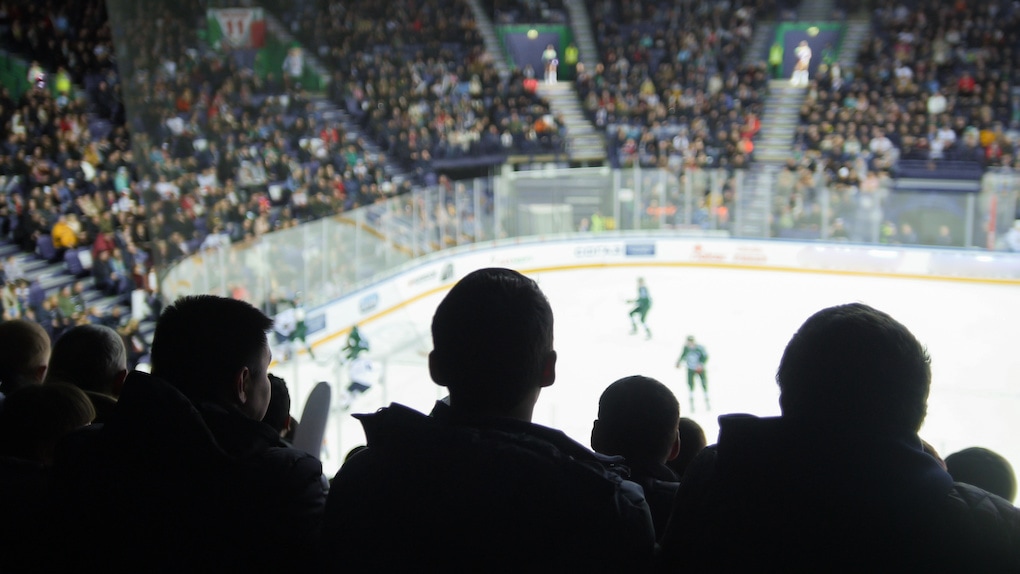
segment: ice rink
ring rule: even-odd
[[[557,383],[542,392],[533,421],[559,428],[587,446],[600,392],[615,379],[636,373],[654,377],[670,386],[679,398],[683,415],[696,419],[704,428],[710,444],[715,441],[718,414],[743,412],[766,416],[779,414],[778,391],[773,378],[784,347],[800,323],[822,307],[851,302],[863,302],[891,314],[907,326],[930,351],[933,377],[927,420],[920,434],[944,456],[971,445],[992,448],[1020,469],[1020,338],[1020,306],[1016,284],[958,280],[910,279],[807,272],[743,270],[653,264],[550,271],[520,270],[538,281],[556,313],[555,341],[558,354]],[[355,400],[349,412],[340,410],[335,399],[326,436],[324,470],[332,477],[346,452],[365,441],[359,423],[349,416],[353,412],[369,412],[395,401],[427,412],[444,391],[429,380],[425,356],[432,345],[428,324],[445,288],[382,314],[360,326],[382,371],[382,381]],[[287,379],[293,399],[293,413],[299,418],[305,397],[316,381],[329,380],[336,393],[347,384],[347,375],[336,358],[343,336],[316,345],[317,361],[305,355],[273,367],[273,372]],[[684,372],[674,368],[685,336],[693,334],[711,355],[707,366],[712,410],[707,412],[699,389],[694,411],[690,410]],[[648,318],[653,338],[630,334],[627,299],[635,297],[637,277],[644,277],[654,301]]]

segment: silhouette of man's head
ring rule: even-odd
[[[0,453],[22,459],[35,461],[48,465],[52,463],[54,450],[61,437],[74,430],[91,423],[97,414],[85,391],[71,385],[59,384],[29,385],[12,392],[6,399],[0,421]]]
[[[280,377],[270,374],[268,376],[271,386],[271,397],[268,408],[262,421],[283,435],[290,430],[291,422],[290,410],[291,406],[291,400],[286,381]]]
[[[692,419],[685,417],[680,417],[679,424],[680,448],[677,457],[666,463],[678,476],[682,478],[688,466],[707,444],[707,440],[704,431],[698,423]]]
[[[907,328],[887,314],[860,303],[855,303],[823,309],[808,319],[795,334],[785,349],[776,377],[781,391],[780,402],[784,417],[804,422],[819,429],[850,430],[879,434],[916,434],[924,420],[931,378],[930,359],[925,349]]]
[[[127,357],[122,337],[110,327],[99,325],[87,324],[73,327],[60,336],[53,347],[45,383],[60,382],[71,384],[83,390],[117,396],[127,372]]]
[[[676,456],[679,450],[678,423],[680,416],[679,404],[674,394],[662,383],[652,378],[643,376],[631,376],[617,380],[606,388],[599,400],[598,418],[594,423],[591,440],[593,449],[603,454],[623,456],[629,460],[663,463]]]
[[[1016,476],[1010,463],[998,453],[982,447],[972,447],[946,456],[945,463],[948,471],[955,481],[965,483],[976,486],[1012,502],[1016,496],[1017,488]]]
[[[8,392],[25,385],[42,383],[50,357],[50,340],[44,329],[37,322],[21,319],[0,321],[0,389]]]
[[[256,308],[243,301],[209,295],[181,297],[165,309],[158,319],[151,350],[152,375],[167,381],[195,402],[212,402],[236,407],[249,418],[261,420],[265,414],[270,398],[268,371],[271,355],[266,334],[272,327],[273,321]]]
[[[554,383],[556,354],[553,348],[553,314],[548,301],[534,281],[515,271],[501,268],[489,268],[472,272],[455,285],[440,304],[433,318],[432,331],[434,348],[429,358],[431,376],[436,383],[449,388],[451,407],[460,411],[529,418],[540,389]]]

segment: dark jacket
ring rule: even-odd
[[[47,518],[52,510],[48,473],[41,463],[0,454],[0,572],[27,572],[38,571],[40,566],[38,550],[40,546],[38,536],[47,524]]]
[[[351,458],[336,476],[329,495],[323,537],[326,571],[510,571],[514,572],[639,571],[646,566],[655,545],[648,507],[638,486],[606,468],[614,460],[596,454],[554,429],[512,419],[459,419],[441,402],[430,417],[397,404],[370,415],[360,415],[369,447]]]
[[[720,417],[719,443],[705,450],[690,466],[680,487],[671,521],[662,542],[664,571],[720,571],[810,571],[971,572],[1020,571],[1020,511],[1001,498],[953,480],[932,457],[923,452],[917,435],[901,437],[869,436],[866,432],[836,433],[817,428],[800,428],[786,419],[734,415]]]
[[[643,464],[627,458],[625,463],[629,470],[629,480],[641,486],[650,509],[657,538],[661,537],[665,530],[679,486],[679,480],[674,472],[666,465],[653,463]]]
[[[61,446],[53,472],[61,511],[57,523],[62,540],[69,540],[69,548],[61,553],[77,571],[281,571],[296,566],[313,554],[320,528],[326,493],[320,461],[302,452],[284,446],[273,429],[238,412],[210,404],[195,405],[168,383],[140,372],[130,374],[108,423],[73,434]]]

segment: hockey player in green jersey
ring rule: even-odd
[[[704,347],[696,342],[694,336],[688,336],[685,344],[676,364],[676,368],[680,369],[682,364],[686,364],[687,370],[687,382],[689,389],[689,398],[690,410],[694,412],[695,376],[699,377],[704,396],[706,410],[711,410],[707,387],[707,377],[705,365],[708,359],[708,355]]]
[[[362,353],[369,350],[369,346],[367,341],[363,339],[357,326],[355,324],[351,329],[345,345],[342,350],[346,361],[350,362],[357,358]]]
[[[292,306],[293,319],[294,327],[288,337],[288,341],[291,347],[295,346],[298,341],[303,345],[311,358],[315,360],[315,356],[312,347],[307,341],[308,328],[306,322],[306,313],[303,306],[300,294],[296,294],[293,300],[288,301]]]
[[[636,299],[630,300],[627,302],[635,305],[629,314],[631,325],[632,325],[631,334],[637,334],[637,324],[635,317],[639,320],[646,333],[646,338],[651,339],[651,332],[646,322],[647,315],[652,303],[649,293],[643,278],[638,278],[638,291]]]
[[[346,364],[350,381],[345,390],[341,392],[337,402],[342,410],[348,410],[357,396],[365,392],[378,381],[381,374],[381,365],[368,356],[369,344],[367,340],[363,338],[357,326],[353,325],[349,334],[345,346],[341,349],[342,361]]]

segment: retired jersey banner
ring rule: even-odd
[[[263,8],[228,8],[226,9],[208,9],[207,16],[210,35],[209,40],[213,46],[227,47],[237,49],[244,49],[263,48],[265,41],[265,24]]]

